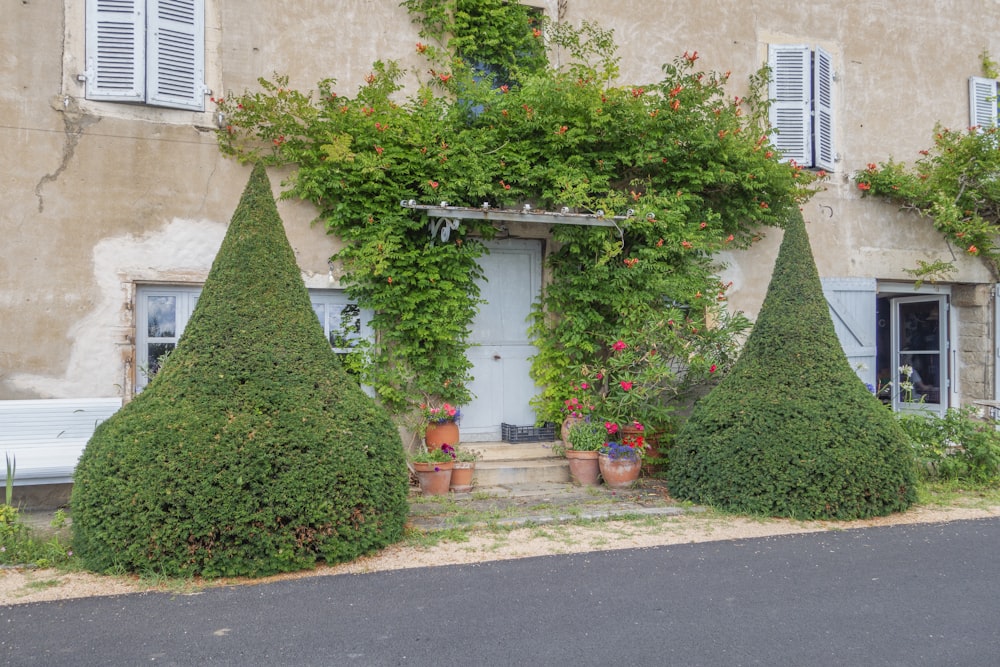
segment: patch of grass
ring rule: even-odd
[[[408,528],[404,533],[402,544],[413,547],[427,548],[435,546],[443,542],[453,542],[460,543],[469,541],[469,533],[468,529],[462,528],[449,528],[441,530],[426,531],[417,529]]]
[[[917,501],[919,505],[935,507],[948,507],[979,508],[1000,505],[1000,485],[994,484],[978,484],[957,480],[927,481],[918,487],[918,496]]]
[[[65,582],[59,579],[46,579],[42,580],[31,581],[24,584],[24,587],[33,591],[38,591],[53,588],[61,585]]]

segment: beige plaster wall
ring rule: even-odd
[[[5,198],[0,215],[0,399],[43,396],[110,396],[127,387],[132,330],[131,291],[135,282],[199,282],[204,278],[248,176],[247,168],[220,157],[212,131],[217,123],[211,102],[203,113],[87,101],[78,74],[84,70],[83,0],[22,0],[7,7],[0,31],[0,136],[6,157],[0,169]],[[836,145],[841,158],[824,191],[803,207],[819,269],[823,276],[867,276],[904,281],[916,260],[957,259],[957,283],[992,283],[982,264],[943,243],[927,221],[860,198],[847,177],[867,164],[893,156],[907,161],[929,144],[935,121],[962,127],[968,122],[967,76],[981,74],[979,53],[1000,54],[1000,1],[979,2],[972,14],[966,0],[842,0],[819,4],[797,0],[618,0],[548,0],[529,3],[574,23],[591,19],[614,29],[621,47],[622,83],[658,79],[661,65],[685,51],[698,51],[703,68],[733,72],[733,94],[743,94],[740,83],[764,62],[768,42],[818,44],[833,53],[837,77],[835,88]],[[306,0],[292,4],[257,0],[207,0],[207,83],[217,97],[256,86],[257,77],[287,72],[294,87],[311,89],[320,78],[335,78],[341,91],[352,94],[377,59],[397,59],[420,75],[425,67],[414,53],[417,31],[397,0]],[[750,251],[721,255],[727,280],[734,280],[730,305],[754,315],[763,299],[781,234],[772,230]],[[306,204],[284,201],[278,206],[309,286],[332,287],[327,259],[337,247],[321,228],[309,224],[316,213]],[[967,305],[969,327],[963,326],[963,381],[980,376],[982,337],[990,334],[989,298],[986,305]],[[271,173],[276,193],[283,174]]]

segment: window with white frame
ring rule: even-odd
[[[85,95],[89,100],[143,103],[148,105],[202,111],[205,107],[205,95],[209,92],[205,85],[205,0],[86,0],[85,37],[86,44]]]
[[[144,285],[138,287],[136,293],[136,392],[141,391],[157,372],[165,359],[175,348],[197,304],[202,288],[193,286],[172,286]],[[310,301],[334,352],[343,355],[349,354],[360,341],[371,337],[370,314],[358,307],[341,290],[310,290]]]
[[[792,160],[801,166],[834,171],[836,159],[833,126],[833,86],[834,76],[831,55],[822,49],[799,45],[768,45],[768,66],[770,70],[769,95],[771,101],[769,120],[775,131],[771,141],[781,153],[784,160]]]
[[[996,80],[982,77],[972,76],[969,80],[970,110],[970,127],[988,127],[998,125],[998,84]]]

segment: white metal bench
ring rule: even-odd
[[[61,484],[72,482],[72,475],[81,454],[97,425],[115,413],[123,405],[120,398],[0,400],[0,483],[4,482],[6,455],[10,455],[16,466],[14,485]]]

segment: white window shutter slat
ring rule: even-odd
[[[144,19],[145,0],[88,0],[85,7],[86,19],[86,99],[138,102],[144,100],[144,54],[145,50]]]
[[[834,149],[833,118],[833,72],[832,59],[829,53],[818,47],[815,55],[813,76],[815,111],[814,123],[815,155],[815,166],[832,172],[835,167],[836,155]]]
[[[876,384],[877,364],[876,280],[872,278],[848,278],[822,278],[823,289],[838,338],[852,368],[864,383]]]
[[[201,111],[205,108],[204,63],[204,0],[149,0],[149,55],[147,65],[147,74],[149,85],[148,104]]]
[[[770,113],[770,123],[776,132],[772,137],[772,143],[782,154],[783,160],[792,160],[804,166],[811,166],[813,162],[811,132],[811,55],[808,46],[769,45],[768,64],[770,69],[769,96],[771,100]]]
[[[997,101],[998,86],[996,80],[980,77],[970,77],[969,81],[970,101],[970,126],[990,127],[997,124],[997,116],[998,112]]]

